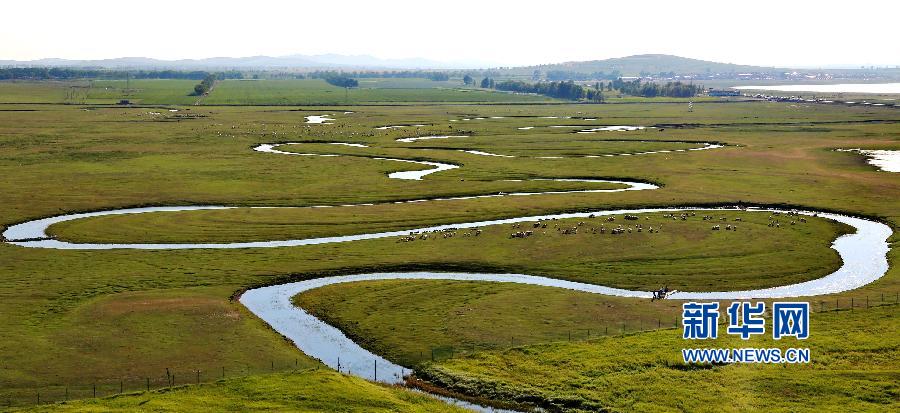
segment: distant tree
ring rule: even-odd
[[[334,86],[347,88],[354,87],[358,87],[358,80],[346,76],[340,75],[333,75],[331,76],[325,77],[326,82]]]
[[[539,70],[534,70],[532,76],[532,80],[536,82],[540,81],[541,79],[541,71]]]
[[[480,87],[483,88],[489,88],[490,86],[490,79],[488,78],[483,78],[481,82],[480,83]]]
[[[474,84],[474,79],[468,74],[466,74],[463,79],[464,84],[467,85]]]
[[[220,76],[216,74],[208,74],[199,84],[195,85],[193,95],[197,96],[201,96],[205,94],[211,90],[215,82]]]

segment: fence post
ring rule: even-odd
[[[568,341],[572,342],[571,341],[571,330],[569,330],[568,333]]]
[[[869,298],[867,294],[866,299],[866,308],[869,308]]]
[[[94,383],[93,386],[93,397],[96,398],[96,383]]]
[[[37,404],[41,404],[40,394],[41,393],[37,392]]]
[[[146,389],[148,393],[150,390],[150,379],[148,376],[146,379]]]
[[[375,360],[373,360],[374,368],[374,381],[378,382],[377,381],[377,359]]]
[[[175,386],[175,374],[172,374],[171,379],[171,386]]]
[[[198,369],[196,373],[197,373],[197,384],[201,383],[200,382],[200,370]]]
[[[124,380],[120,380],[120,394],[123,393],[124,393]]]
[[[435,356],[434,349],[435,348],[431,347],[431,361],[435,361]]]
[[[273,372],[275,370],[274,365],[274,361],[271,361],[271,368]]]
[[[853,310],[854,306],[854,299],[855,298],[851,297],[851,310]]]
[[[222,377],[224,380],[225,376],[225,368],[226,367],[222,366]]]

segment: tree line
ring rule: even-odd
[[[584,100],[596,102],[603,102],[603,92],[598,88],[593,88],[587,87],[574,83],[574,81],[558,81],[531,83],[510,80],[496,83],[491,79],[488,84],[494,83],[494,88],[498,90],[508,91],[522,93],[533,93],[562,99],[575,100]]]
[[[212,87],[214,83],[217,79],[217,74],[208,74],[199,84],[195,85],[193,95],[197,96],[201,96],[208,92]]]
[[[580,85],[571,80],[530,83],[511,80],[495,83],[493,79],[486,78],[481,81],[481,88],[493,88],[499,90],[523,93],[533,93],[567,100],[602,102],[604,99],[603,90],[610,91],[617,90],[622,94],[643,97],[690,97],[698,95],[703,89],[702,85],[687,84],[679,81],[662,84],[653,82],[642,82],[638,79],[633,81],[624,81],[619,78],[607,83],[601,82],[595,82],[593,86]]]
[[[624,81],[619,79],[610,82],[610,86],[618,90],[623,94],[645,97],[693,97],[700,93],[703,89],[702,85],[686,84],[679,81],[662,84],[654,82],[643,82],[639,79],[631,81]]]
[[[352,87],[358,87],[359,83],[356,79],[347,76],[341,75],[333,75],[324,78],[325,81],[330,84],[339,87],[349,88]]]
[[[153,70],[113,70],[37,67],[28,67],[26,68],[0,68],[0,80],[63,80],[86,79],[108,79],[112,80],[129,78],[134,79],[171,79],[202,80],[211,74],[206,71]],[[244,79],[243,73],[238,71],[226,71],[217,73],[218,77],[222,79]]]
[[[335,71],[331,70],[325,71],[320,70],[309,72],[305,75],[297,73],[294,78],[312,78],[327,79],[331,77],[365,78],[425,78],[436,81],[445,81],[450,80],[451,72],[437,71],[412,70],[394,71]]]

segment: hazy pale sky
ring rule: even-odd
[[[726,1],[547,1],[364,1],[348,0],[312,2],[259,0],[236,3],[203,0],[130,2],[97,0],[59,1],[17,1],[3,4],[0,15],[0,59],[28,60],[49,57],[87,59],[139,56],[166,59],[303,54],[366,54],[384,58],[420,57],[443,61],[478,61],[502,66],[599,59],[646,53],[662,53],[731,63],[788,66],[814,66],[838,64],[900,65],[900,43],[897,32],[900,1],[804,1],[786,0]]]

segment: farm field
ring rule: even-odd
[[[207,105],[330,105],[383,103],[402,104],[437,102],[472,103],[520,103],[551,102],[555,100],[544,96],[514,94],[461,86],[461,82],[439,81],[412,78],[402,79],[362,79],[360,87],[347,90],[331,85],[320,79],[306,79],[288,80],[268,79],[220,80],[207,97],[192,96],[193,86],[200,82],[196,80],[148,79],[131,80],[129,84],[124,80],[95,80],[47,82],[8,81],[0,82],[0,103],[58,103],[81,104],[114,104],[124,99],[139,105],[192,105],[196,103]]]
[[[807,298],[817,310],[854,305],[853,311],[814,311],[810,340],[814,363],[800,366],[712,366],[694,369],[680,363],[681,331],[671,328],[681,313],[681,301],[626,298],[537,286],[457,281],[376,281],[327,286],[295,296],[293,301],[386,359],[416,369],[416,377],[481,400],[575,410],[693,409],[692,385],[709,391],[701,400],[711,410],[803,410],[796,397],[821,396],[821,410],[891,410],[896,408],[900,370],[895,297],[900,291],[898,263],[900,175],[877,170],[856,153],[834,151],[841,148],[900,149],[900,110],[770,102],[696,102],[690,113],[686,103],[580,104],[527,104],[544,98],[424,88],[398,80],[344,94],[304,80],[259,86],[256,81],[223,81],[197,107],[185,93],[194,81],[132,82],[136,101],[178,111],[101,105],[118,101],[117,83],[95,82],[83,105],[5,104],[0,110],[0,227],[63,214],[147,206],[228,206],[232,209],[99,216],[57,223],[46,229],[52,239],[77,243],[226,243],[331,237],[556,213],[651,207],[753,205],[846,213],[883,222],[892,228],[886,276],[857,290]],[[0,407],[83,411],[145,409],[176,411],[248,405],[250,409],[429,411],[452,409],[425,396],[338,373],[297,349],[236,300],[242,291],[259,286],[336,275],[389,271],[468,271],[527,274],[640,291],[668,286],[687,291],[724,291],[771,287],[817,279],[842,266],[831,241],[853,229],[816,216],[772,228],[769,213],[739,210],[707,212],[682,220],[651,213],[608,221],[600,217],[556,220],[524,240],[509,236],[520,229],[507,224],[482,226],[482,234],[403,242],[396,237],[281,248],[57,250],[0,243]],[[59,100],[58,89],[1,83],[2,101],[19,102],[17,95]],[[394,179],[391,174],[435,167],[395,159],[455,166],[417,179]],[[149,378],[155,388],[165,387],[172,371],[184,387],[145,393],[141,384]],[[61,401],[67,386],[82,402],[35,407],[38,392],[42,403]],[[109,397],[121,387],[132,394],[94,400],[88,392],[94,383]],[[642,231],[613,235],[606,232],[618,225],[642,225]],[[253,150],[261,144],[285,144],[275,154]],[[577,132],[611,126],[639,126],[645,129]],[[333,120],[307,124],[307,117],[322,114]],[[738,226],[738,230],[711,231],[715,224]],[[564,235],[557,228],[579,227],[578,234]],[[719,347],[739,345],[725,339],[709,343]],[[390,106],[419,100],[441,104]],[[639,184],[657,188],[615,192]],[[196,373],[203,385],[188,385]],[[778,346],[764,339],[751,345]]]

